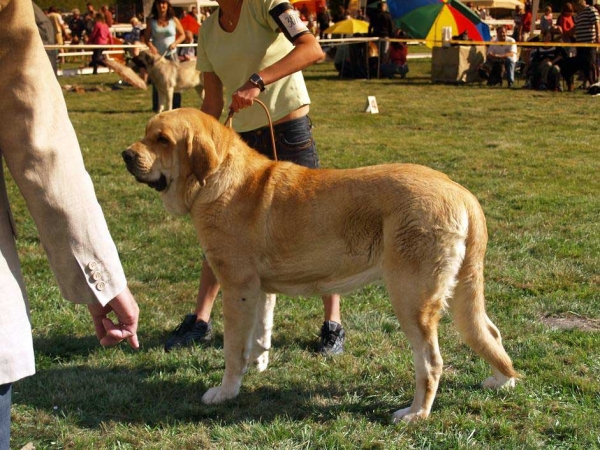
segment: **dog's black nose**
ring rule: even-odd
[[[129,150],[126,150],[122,152],[122,157],[125,162],[125,163],[129,163],[135,160],[136,156],[136,155],[133,151]]]

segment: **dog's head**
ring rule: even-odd
[[[154,64],[157,57],[148,51],[144,50],[139,53],[139,55],[133,57],[132,60],[138,67],[146,69],[150,69]]]
[[[205,186],[212,176],[217,172],[228,146],[222,145],[222,135],[234,133],[213,118],[193,108],[183,108],[156,115],[148,122],[144,138],[130,146],[122,154],[128,170],[133,174],[137,181],[144,183],[160,192],[165,208],[173,214],[183,214],[187,213],[198,190]]]

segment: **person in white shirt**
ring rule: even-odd
[[[492,74],[496,71],[500,70],[504,67],[509,88],[513,86],[514,82],[514,75],[515,65],[518,58],[517,47],[514,39],[507,36],[505,26],[499,26],[496,30],[497,37],[494,41],[495,43],[489,46],[487,53],[487,61],[491,63],[492,67]],[[493,80],[491,73],[488,81],[488,85],[496,84]],[[502,82],[500,77],[500,84]]]

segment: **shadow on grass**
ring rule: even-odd
[[[66,360],[75,357],[85,357],[95,350],[99,348],[98,340],[93,335],[75,338],[71,336],[61,334],[34,338],[34,347],[37,355],[42,355],[51,359],[62,359]],[[285,348],[296,347],[309,353],[317,351],[318,341],[318,337],[316,332],[314,338],[309,337],[299,338],[291,337],[282,333],[272,337],[272,348]],[[162,350],[167,337],[172,330],[154,331],[150,334],[144,333],[138,333],[142,351]],[[213,332],[213,337],[210,343],[210,347],[219,350],[223,351],[224,339],[223,334],[219,332]]]
[[[41,370],[38,374],[19,383],[13,403],[21,404],[67,418],[81,426],[94,429],[99,428],[103,422],[139,423],[154,426],[177,422],[234,424],[244,422],[271,423],[283,417],[299,421],[309,418],[317,419],[322,422],[337,420],[342,413],[359,415],[374,423],[389,423],[390,415],[398,405],[370,398],[352,405],[336,401],[347,393],[344,389],[325,384],[320,385],[287,383],[283,386],[263,386],[253,390],[243,386],[238,397],[219,405],[204,405],[201,401],[202,394],[212,385],[190,380],[177,381],[175,376],[165,379],[156,379],[170,368],[163,366],[133,370],[120,366],[114,366],[109,369],[84,367]],[[329,404],[329,399],[334,399],[334,405]],[[324,400],[325,405],[314,398]],[[220,374],[222,369],[214,367]],[[264,381],[269,383],[266,375]]]
[[[284,417],[294,420],[317,419],[323,422],[337,420],[340,414],[356,414],[374,423],[389,423],[390,414],[400,406],[391,400],[379,400],[371,396],[349,404],[341,399],[348,394],[347,388],[333,377],[323,383],[309,377],[305,381],[273,383],[267,370],[263,375],[252,370],[246,376],[239,397],[219,405],[203,405],[200,399],[207,389],[219,383],[223,372],[223,359],[208,355],[199,358],[188,350],[166,354],[156,351],[156,347],[162,348],[164,334],[144,338],[147,345],[131,359],[131,366],[102,361],[98,363],[100,367],[93,367],[95,356],[90,354],[99,347],[94,337],[76,338],[60,336],[35,339],[36,353],[40,356],[53,359],[73,360],[79,357],[83,358],[81,365],[46,369],[39,369],[37,374],[21,381],[16,385],[14,402],[54,415],[65,417],[81,426],[93,429],[100,428],[103,422],[142,423],[150,426],[163,425],[176,422],[233,424],[250,421],[269,423]],[[314,340],[291,341],[285,339],[274,342],[274,347],[295,345],[311,353],[314,348]],[[212,349],[222,349],[222,335],[215,335]]]

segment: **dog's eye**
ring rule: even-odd
[[[170,143],[170,142],[167,137],[166,137],[163,135],[159,135],[157,139],[158,143],[165,145],[171,144]]]

